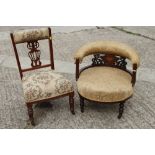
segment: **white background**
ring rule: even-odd
[[[87,26],[91,25],[92,26],[98,26],[102,25],[106,26],[113,25],[113,26],[118,25],[140,25],[138,26],[146,25],[151,26],[149,25],[154,25],[155,21],[155,9],[154,0],[0,0],[0,25],[25,25],[23,26],[30,25],[42,25],[65,26],[79,26],[83,25]]]
[[[0,26],[155,26],[155,5],[153,0],[106,0],[55,0],[56,1],[48,0],[6,0],[4,1],[0,1]],[[0,155],[29,155],[33,154],[42,155],[54,154],[67,155],[78,155],[82,154],[89,155],[113,155],[111,154],[118,155],[141,155],[145,154],[150,155],[155,155],[155,134],[154,130],[48,130],[0,130]]]

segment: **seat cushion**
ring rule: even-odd
[[[80,95],[88,99],[100,102],[116,102],[124,100],[131,96],[133,93],[133,89],[131,81],[131,75],[128,73],[122,70],[116,68],[108,67],[93,67],[85,70],[81,73],[79,78],[77,82],[78,91]]]
[[[55,97],[72,92],[73,92],[73,87],[70,81],[64,78],[63,76],[53,72],[54,71],[41,71],[39,72],[35,72],[32,74],[27,75],[23,77],[22,81],[23,85],[24,95],[26,102],[32,102],[41,100],[50,98]]]

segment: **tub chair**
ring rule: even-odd
[[[115,103],[119,103],[119,113],[118,118],[120,119],[122,116],[124,108],[124,102],[131,98],[134,92],[134,87],[136,80],[136,73],[140,63],[139,57],[134,49],[130,47],[125,44],[113,41],[97,41],[95,42],[89,43],[83,46],[78,50],[77,50],[75,54],[76,71],[77,89],[79,94],[80,100],[81,112],[84,112],[84,100],[93,101],[100,103],[105,103],[110,104]],[[93,56],[91,64],[83,68],[79,67],[85,57],[90,55]],[[130,72],[127,68],[127,58],[132,65]]]

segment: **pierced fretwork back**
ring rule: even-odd
[[[96,54],[95,54],[93,59],[92,57],[92,65],[95,66],[108,66],[115,67],[126,70],[126,64],[127,66],[126,58],[122,57],[123,56],[118,56],[110,54]]]
[[[47,67],[51,67],[51,69],[54,69],[54,62],[53,51],[52,40],[51,29],[49,28],[39,28],[41,29],[36,29],[24,30],[18,31],[10,34],[11,36],[12,43],[13,45],[16,58],[21,78],[21,80],[23,76],[23,72],[24,72],[28,71],[42,68]],[[21,43],[27,43],[28,53],[28,55],[31,61],[31,68],[22,69],[21,66],[18,53],[17,50],[16,44],[20,44]],[[50,59],[50,64],[48,64],[42,65],[42,63],[40,59],[41,53],[40,49],[39,48],[39,40],[45,40],[43,39],[47,39],[49,43]]]
[[[33,41],[35,42],[29,42],[27,43],[27,47],[30,51],[28,53],[29,58],[30,56],[31,61],[31,65],[32,67],[41,66],[41,62],[40,59],[41,51],[37,48],[39,48],[39,42],[37,41]]]

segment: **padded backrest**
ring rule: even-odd
[[[97,41],[95,42],[89,43],[83,46],[76,52],[74,57],[75,59],[79,59],[80,62],[82,62],[83,58],[86,56],[99,53],[110,54],[111,54],[124,57],[130,59],[132,63],[137,65],[137,67],[139,66],[140,62],[139,56],[138,56],[136,51],[132,48],[128,46],[125,44],[117,42],[111,41]]]
[[[32,70],[48,67],[51,67],[51,69],[54,69],[54,61],[53,52],[52,39],[51,28],[41,28],[37,29],[21,30],[20,30],[10,34],[14,50],[18,66],[21,78],[23,77],[23,72],[26,72]],[[21,43],[26,43],[27,45],[28,55],[31,61],[31,67],[29,68],[22,69],[19,58],[18,54],[18,50],[17,49],[16,44],[20,44]],[[48,43],[49,43],[50,59],[50,63],[46,64],[42,64],[41,59],[40,61],[41,56],[41,52],[39,48],[40,42],[39,44],[39,40],[44,40],[42,39],[47,39]]]
[[[38,29],[33,29],[25,30],[15,31],[13,34],[15,44],[23,43],[26,42],[40,40],[44,39],[48,39],[50,36],[48,28],[40,28]]]

